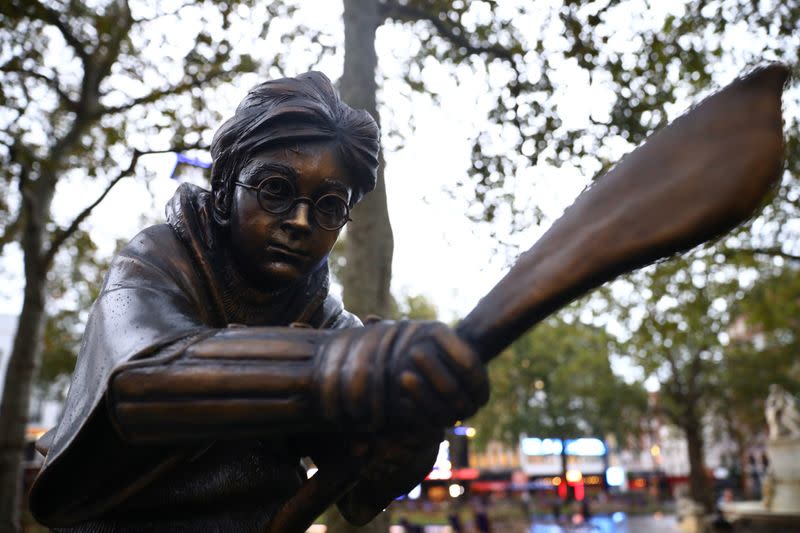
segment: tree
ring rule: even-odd
[[[738,453],[736,470],[743,473],[748,463],[748,449],[765,431],[765,401],[769,393],[769,386],[774,383],[796,394],[800,391],[800,343],[797,320],[800,315],[800,273],[798,265],[791,264],[765,272],[735,305],[732,313],[733,321],[728,329],[724,360],[721,365],[720,401],[715,404],[715,415],[725,430],[735,441]]]
[[[9,531],[19,527],[20,469],[31,384],[39,366],[45,325],[48,278],[58,254],[77,245],[82,223],[120,180],[137,174],[137,161],[147,153],[189,149],[206,145],[210,130],[221,118],[210,103],[214,87],[256,67],[250,55],[234,53],[232,39],[248,15],[249,1],[232,2],[188,1],[167,12],[156,3],[116,1],[100,6],[77,2],[10,1],[0,7],[3,24],[0,33],[3,80],[0,95],[0,166],[3,172],[0,181],[0,249],[12,242],[18,243],[24,255],[25,293],[0,405],[0,492],[6,496],[0,501],[0,530]],[[52,211],[53,200],[59,188],[78,178],[95,182],[82,190],[98,190],[66,223],[59,224]],[[164,27],[183,23],[185,39]],[[268,8],[270,16],[286,15],[285,7]]]
[[[646,375],[655,377],[659,383],[657,413],[682,430],[686,438],[688,449],[690,491],[693,499],[704,504],[709,511],[713,508],[713,497],[704,461],[706,426],[716,419],[739,442],[740,451],[744,451],[744,432],[763,428],[763,406],[758,414],[770,382],[786,383],[797,370],[794,335],[788,337],[776,329],[751,330],[774,340],[757,349],[753,334],[740,335],[735,328],[736,319],[743,317],[742,312],[762,305],[743,273],[742,265],[728,262],[724,255],[701,249],[692,254],[671,260],[634,276],[626,302],[618,297],[614,302],[619,318],[626,323],[631,336],[620,347]],[[767,323],[754,312],[748,318],[763,325]],[[786,299],[796,302],[797,292]]]
[[[615,344],[604,329],[574,321],[568,322],[560,315],[545,321],[516,342],[490,365],[492,392],[490,401],[471,421],[477,427],[478,446],[490,440],[499,440],[515,446],[521,434],[545,438],[570,439],[586,436],[604,438],[612,434],[619,440],[638,431],[647,400],[643,387],[629,384],[612,372],[608,354]],[[566,454],[562,452],[562,475],[566,473]]]

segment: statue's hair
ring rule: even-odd
[[[309,72],[293,78],[285,78],[264,82],[251,89],[232,117],[222,124],[215,134],[210,149],[213,160],[211,181],[213,196],[222,198],[222,202],[214,202],[214,219],[224,225],[228,219],[234,183],[251,157],[265,149],[314,141],[334,141],[354,183],[352,205],[376,186],[380,133],[375,120],[365,110],[356,110],[341,101],[328,78],[320,72]]]

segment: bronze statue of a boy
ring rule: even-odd
[[[364,524],[397,497],[413,488],[430,471],[444,427],[473,413],[488,397],[487,375],[478,355],[448,327],[438,322],[379,322],[365,326],[329,294],[328,256],[354,205],[375,186],[379,146],[379,128],[367,112],[354,110],[342,103],[325,75],[315,72],[264,83],[253,89],[214,136],[211,192],[188,184],[181,185],[167,207],[167,223],[146,228],[115,257],[86,328],[63,419],[55,431],[42,470],[29,494],[33,516],[48,526],[69,531],[262,531],[307,479],[299,460],[310,455],[322,470],[362,448],[370,449],[355,481],[337,503],[346,518]],[[413,427],[402,439],[394,440],[390,427]]]

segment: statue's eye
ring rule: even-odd
[[[291,183],[285,178],[278,176],[272,176],[263,180],[259,186],[260,192],[262,195],[287,197],[288,196],[294,196],[294,189]]]

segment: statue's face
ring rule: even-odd
[[[230,231],[232,255],[239,271],[253,284],[272,289],[280,288],[309,274],[330,252],[340,232],[322,229],[314,220],[312,206],[305,202],[296,203],[288,212],[278,215],[268,213],[259,204],[256,191],[236,185],[232,201]],[[258,186],[265,178],[276,175],[288,179],[293,185],[297,196],[315,200],[327,194],[336,194],[349,203],[352,189],[351,179],[333,143],[307,143],[296,147],[271,149],[260,153],[245,166],[238,179],[248,185]]]

